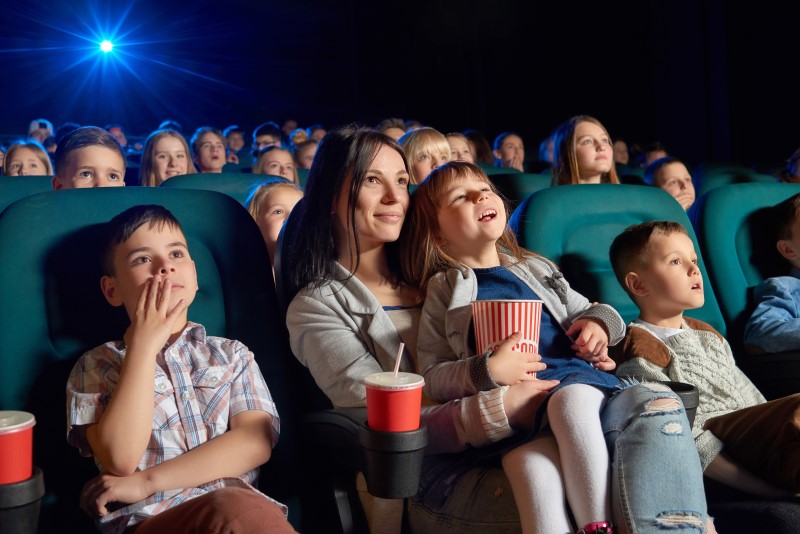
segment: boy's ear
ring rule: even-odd
[[[59,190],[63,187],[60,179],[58,175],[54,175],[52,179],[52,189],[55,190]]]
[[[630,272],[625,275],[624,282],[625,280],[625,285],[629,292],[634,295],[640,297],[646,296],[649,292],[644,282],[636,272]]]
[[[116,288],[115,282],[116,282],[115,278],[107,275],[101,278],[100,283],[103,294],[107,301],[113,306],[117,307],[123,304],[122,298]]]
[[[789,240],[782,239],[777,241],[776,246],[777,250],[784,258],[790,261],[797,261],[799,257],[798,252],[794,248]]]

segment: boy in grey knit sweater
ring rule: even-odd
[[[610,256],[616,278],[640,309],[640,315],[629,327],[625,339],[614,348],[612,355],[618,364],[616,374],[647,380],[676,381],[694,384],[701,393],[693,430],[705,476],[746,492],[771,497],[784,497],[800,493],[800,393],[768,402],[753,384],[736,365],[728,342],[707,323],[682,316],[685,310],[701,307],[704,303],[703,282],[692,240],[680,224],[667,221],[653,221],[628,227],[611,245]]]

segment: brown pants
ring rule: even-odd
[[[222,488],[183,503],[160,513],[131,528],[129,532],[137,534],[189,533],[198,534],[248,534],[252,533],[277,534],[296,533],[278,506],[251,490],[243,488]]]
[[[800,393],[785,397],[709,419],[704,426],[725,444],[725,451],[732,459],[773,485],[796,493],[800,492]]]

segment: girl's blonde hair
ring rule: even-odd
[[[439,238],[438,214],[446,193],[452,183],[472,176],[484,181],[502,199],[507,219],[510,214],[507,200],[502,196],[492,183],[483,169],[474,164],[461,161],[450,161],[435,169],[414,191],[401,235],[401,254],[404,279],[420,288],[420,295],[424,297],[431,278],[439,272],[454,268],[462,268],[463,264],[450,256]],[[535,254],[520,247],[511,228],[507,224],[504,232],[497,242],[497,251],[509,255],[520,261]]]
[[[42,164],[44,168],[42,175],[52,176],[54,173],[52,162],[46,150],[42,144],[33,139],[21,139],[14,142],[5,152],[4,161],[2,167],[7,171],[9,163],[14,153],[21,148],[27,148],[35,153],[37,158]]]
[[[451,152],[450,146],[444,134],[431,127],[422,127],[408,131],[397,141],[403,148],[410,166],[410,183],[417,184],[424,180],[425,176],[415,176],[413,169],[414,163],[420,155],[427,154],[443,153],[449,155]]]
[[[192,157],[189,146],[185,138],[180,133],[175,130],[169,129],[159,129],[152,132],[146,139],[140,164],[139,175],[141,186],[156,187],[154,170],[155,150],[158,141],[166,137],[170,137],[180,140],[186,155],[187,165],[187,170],[186,174],[194,174],[197,172]]]
[[[275,177],[258,183],[252,186],[247,198],[245,202],[245,206],[255,221],[258,221],[262,215],[261,211],[265,201],[268,198],[269,194],[279,187],[289,187],[302,192],[302,188],[295,183],[281,177]]]
[[[577,125],[583,122],[590,122],[602,128],[609,138],[608,132],[599,120],[587,115],[579,115],[571,118],[559,126],[554,133],[554,145],[552,179],[551,186],[575,184],[580,184],[580,172],[575,147],[575,132]],[[620,184],[613,161],[610,170],[601,176],[601,183]]]

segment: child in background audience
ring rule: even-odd
[[[322,124],[316,123],[311,125],[306,128],[308,139],[317,141],[318,142],[327,134],[327,130]]]
[[[482,165],[494,166],[494,157],[492,153],[492,147],[485,136],[479,131],[475,129],[469,129],[462,132],[471,142],[472,146],[472,151],[475,159],[475,163]]]
[[[788,275],[768,278],[755,287],[753,295],[755,307],[745,326],[744,341],[749,350],[756,352],[779,352],[800,350],[800,216],[800,192],[772,207],[772,226],[775,234],[766,238],[772,240],[781,256],[786,260],[789,270]]]
[[[619,314],[608,305],[594,304],[570,288],[553,263],[519,247],[507,223],[507,209],[483,170],[466,162],[450,162],[435,169],[415,190],[401,238],[405,277],[420,287],[425,297],[418,338],[419,367],[425,378],[425,391],[434,401],[443,402],[532,380],[548,380],[553,389],[533,434],[521,433],[508,443],[501,463],[511,482],[524,533],[573,532],[565,498],[581,532],[612,532],[610,449],[616,444],[608,432],[632,417],[655,429],[678,417],[687,422],[674,394],[630,382],[625,384],[608,372],[616,367],[606,348],[622,339],[626,328]],[[539,354],[548,367],[542,371],[537,355],[512,351],[520,335],[512,334],[496,351],[475,354],[470,302],[477,299],[543,299]],[[658,512],[677,504],[670,500],[692,484],[696,496],[703,492],[699,469],[693,482],[681,481],[679,491],[667,492],[661,484],[636,489],[659,495]],[[679,451],[694,453],[691,439],[680,442],[657,430],[659,446],[647,451],[655,458],[664,452],[677,461]],[[653,512],[626,502],[627,510],[614,510],[622,531],[630,524],[623,517],[633,509],[643,524]],[[626,477],[638,470],[644,476],[655,477],[660,469],[642,461],[626,464]],[[497,420],[498,439],[512,435],[515,431]],[[687,523],[700,530],[702,512]],[[649,411],[650,419],[636,416]]]
[[[10,176],[27,176],[44,175],[53,176],[53,171],[52,163],[49,156],[42,145],[38,142],[32,139],[15,141],[6,151],[4,165],[4,174]]]
[[[189,155],[190,150],[187,142],[181,134],[174,130],[165,129],[152,132],[145,141],[140,168],[140,186],[159,186],[165,181],[174,176],[197,173],[196,169]]]
[[[571,118],[560,125],[555,132],[555,147],[552,186],[575,184],[620,183],[615,169],[611,139],[607,131],[597,119],[586,115],[579,115]]]
[[[684,210],[688,210],[694,203],[695,199],[695,190],[691,175],[683,162],[676,158],[668,156],[654,161],[645,169],[644,177],[644,181],[666,191],[675,198]]]
[[[255,165],[253,169],[253,173],[258,174],[268,174],[276,176],[281,176],[295,183],[299,183],[298,173],[295,165],[294,158],[290,150],[277,146],[267,146],[260,151]]]
[[[452,132],[445,135],[451,149],[450,158],[451,161],[465,161],[470,163],[474,163],[474,158],[470,141],[465,135],[459,132]]]
[[[523,141],[520,135],[512,131],[507,131],[500,134],[495,138],[493,146],[494,166],[515,169],[522,172],[524,171],[525,150]]]
[[[282,133],[280,127],[274,121],[268,121],[257,126],[253,132],[252,145],[253,164],[255,165],[258,159],[259,151],[268,146],[282,146]]]
[[[303,169],[310,169],[320,141],[313,139],[309,139],[297,145],[294,152],[294,157],[296,168]]]
[[[628,165],[630,160],[630,156],[628,146],[626,142],[622,139],[617,138],[613,144],[613,148],[614,162],[620,165]]]
[[[611,353],[620,364],[616,374],[644,380],[686,382],[696,386],[701,394],[692,431],[706,476],[746,492],[771,497],[788,497],[800,493],[800,394],[768,402],[736,365],[729,344],[717,331],[704,322],[683,316],[683,311],[700,307],[704,304],[703,281],[692,240],[680,224],[669,221],[654,221],[630,226],[614,240],[610,248],[610,259],[618,281],[640,309],[640,315],[629,327],[624,341]]]
[[[446,137],[440,132],[431,127],[421,127],[408,131],[398,141],[404,151],[410,166],[410,184],[419,184],[433,169],[450,160],[451,149]]]
[[[639,159],[639,163],[642,168],[646,168],[648,165],[657,160],[669,156],[668,152],[665,146],[657,141],[644,147],[638,158]]]
[[[274,266],[274,254],[278,235],[284,222],[296,204],[303,196],[303,191],[297,184],[287,179],[279,178],[267,180],[256,185],[246,199],[245,206],[258,225],[266,244],[271,262]]]
[[[34,119],[29,125],[28,132],[28,136],[43,145],[46,139],[54,135],[54,128],[52,123],[45,119]]]
[[[81,494],[81,507],[95,519],[101,532],[122,532],[133,526],[139,534],[218,531],[243,532],[286,533],[294,531],[286,519],[286,507],[256,490],[259,466],[269,459],[280,429],[277,410],[253,355],[241,342],[207,335],[202,325],[187,321],[187,312],[198,291],[197,274],[180,223],[162,205],[132,207],[110,220],[100,283],[104,297],[113,307],[124,306],[132,323],[119,341],[110,341],[85,353],[73,368],[67,384],[68,442],[79,449],[83,456],[93,456],[102,474],[86,483]]]
[[[244,130],[239,125],[231,125],[223,130],[223,137],[225,138],[227,147],[227,154],[226,161],[229,163],[239,164],[245,152]]]
[[[117,139],[104,129],[92,126],[84,126],[76,129],[65,135],[59,142],[55,157],[55,175],[51,184],[54,190],[77,188],[110,187],[121,187],[125,185],[124,179],[127,162]]]
[[[395,117],[390,117],[380,121],[375,127],[376,130],[387,135],[393,139],[398,140],[406,133],[406,125],[402,118]]]
[[[205,126],[197,129],[193,135],[190,142],[192,154],[192,159],[199,173],[221,173],[223,167],[226,163],[226,150],[225,139],[220,131],[210,126]]]

